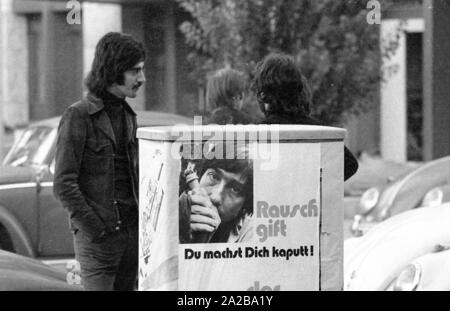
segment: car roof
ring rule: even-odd
[[[181,124],[193,124],[193,118],[188,117],[177,114],[155,111],[136,111],[137,117],[138,127],[153,126],[159,126]],[[39,126],[57,128],[62,116],[58,116],[50,118],[35,122],[30,126],[37,127],[41,127]]]

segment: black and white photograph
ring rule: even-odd
[[[450,291],[450,56],[450,0],[0,0],[0,291],[175,291],[177,306],[214,307],[214,299],[195,300],[189,291]],[[265,298],[245,300],[246,305],[270,307],[278,303],[276,294]],[[201,156],[189,156],[186,151],[200,146]],[[226,306],[238,303],[224,294]]]

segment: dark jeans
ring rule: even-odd
[[[80,264],[82,283],[85,290],[90,291],[110,291],[114,290],[121,291],[130,291],[135,289],[137,279],[138,263],[138,230],[137,224],[131,227],[124,228],[120,231],[109,234],[99,241],[89,242],[80,230],[74,236],[74,246],[76,258]]]

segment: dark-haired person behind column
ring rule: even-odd
[[[260,108],[266,117],[261,123],[268,124],[293,124],[316,125],[325,125],[318,120],[313,119],[310,115],[310,110],[312,98],[310,88],[306,79],[292,57],[284,54],[276,53],[271,53],[257,64],[252,85],[254,91]],[[346,146],[345,148],[344,161],[344,180],[348,179],[355,174],[358,168],[358,163],[356,159]]]
[[[145,82],[144,69],[145,52],[143,46],[129,35],[118,33],[108,33],[100,39],[96,47],[92,68],[85,82],[89,93],[80,101],[75,103],[66,109],[59,124],[56,151],[56,164],[54,184],[54,192],[69,213],[71,229],[74,235],[74,246],[76,258],[80,262],[82,282],[85,290],[134,290],[136,282],[138,265],[138,168],[136,132],[137,128],[136,115],[124,98],[135,98],[139,87]]]
[[[206,119],[206,124],[218,124],[222,125],[229,124],[247,124],[252,123],[251,117],[241,111],[248,83],[244,73],[234,69],[228,68],[222,68],[214,73],[208,80],[206,92],[207,106],[212,110]]]

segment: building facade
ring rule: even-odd
[[[178,29],[178,25],[189,16],[170,1],[144,0],[134,1],[51,1],[5,0],[2,4],[2,31],[7,34],[2,37],[2,72],[3,90],[2,97],[4,122],[7,127],[17,127],[32,121],[61,114],[67,106],[79,99],[83,93],[83,79],[89,71],[93,58],[96,43],[108,31],[120,31],[128,33],[144,43],[148,56],[145,64],[147,82],[137,98],[130,102],[137,110],[154,110],[185,114],[189,114],[196,109],[190,105],[197,103],[198,90],[196,85],[189,82],[187,75],[189,70],[185,61],[189,49]],[[75,3],[79,3],[81,23],[77,23],[71,10],[77,10]]]

